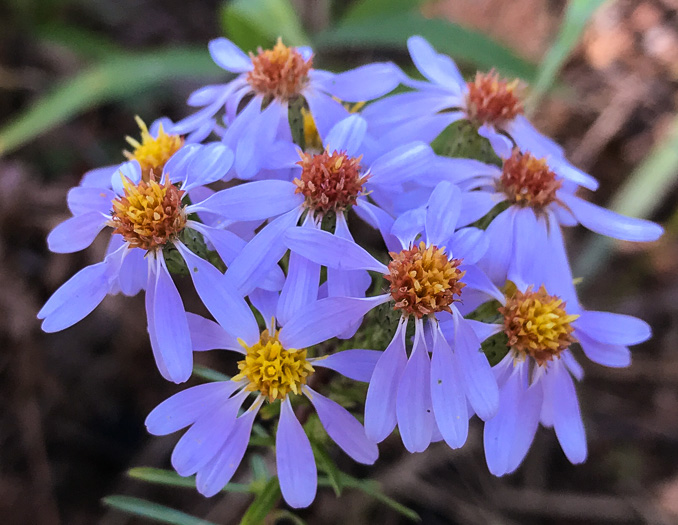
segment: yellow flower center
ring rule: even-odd
[[[518,89],[521,82],[517,79],[510,82],[500,77],[493,69],[489,73],[477,72],[474,81],[467,83],[468,92],[466,98],[467,115],[469,119],[480,124],[502,125],[512,120],[524,111],[522,101],[518,95]]]
[[[123,152],[126,158],[130,160],[136,160],[141,166],[143,180],[148,180],[151,171],[161,173],[164,166],[171,156],[179,150],[183,145],[183,138],[177,135],[168,135],[160,124],[157,136],[154,138],[150,133],[145,123],[137,116],[135,119],[141,131],[141,143],[130,137],[126,137],[127,142],[135,149],[131,152],[127,151]]]
[[[400,310],[406,315],[414,315],[418,318],[443,311],[451,311],[450,306],[455,300],[455,296],[460,296],[462,289],[465,285],[461,280],[465,273],[457,268],[463,262],[459,259],[448,259],[444,249],[432,245],[427,247],[422,241],[418,246],[396,253],[391,252],[392,261],[388,264],[389,274],[384,276],[390,283],[390,291],[395,303],[394,308]]]
[[[538,159],[528,152],[522,154],[517,147],[509,158],[504,161],[501,175],[497,185],[499,190],[504,192],[512,203],[522,206],[529,206],[539,211],[553,202],[557,201],[557,191],[562,187],[562,181],[556,178],[556,174],[549,169],[546,159]]]
[[[558,356],[576,340],[572,335],[574,329],[571,325],[580,315],[567,315],[565,302],[557,296],[549,295],[543,285],[535,292],[530,288],[524,293],[516,290],[514,294],[507,298],[505,306],[499,308],[499,312],[504,316],[504,331],[508,337],[508,345],[523,356],[531,356],[541,366]]]
[[[312,66],[312,58],[305,60],[301,54],[295,49],[285,46],[279,38],[273,49],[267,50],[259,48],[256,56],[250,53],[253,68],[247,75],[246,79],[254,91],[262,95],[271,97],[286,101],[298,96],[308,82],[308,73]]]
[[[249,383],[245,389],[251,391],[258,391],[271,402],[277,399],[285,399],[290,392],[299,394],[309,375],[315,370],[306,358],[307,353],[306,349],[284,349],[278,338],[278,332],[272,335],[266,330],[261,333],[260,340],[252,346],[248,346],[241,340],[240,344],[246,349],[246,355],[244,360],[238,362],[239,374],[233,377],[234,382],[247,379]]]
[[[162,246],[181,232],[186,224],[186,214],[181,202],[184,192],[168,181],[163,184],[156,182],[152,171],[149,182],[141,181],[137,186],[127,178],[123,178],[124,196],[119,197],[113,201],[112,217],[108,224],[115,229],[114,233],[121,234],[132,247],[137,247],[147,250],[151,250]]]

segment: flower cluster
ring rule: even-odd
[[[278,478],[284,499],[293,507],[309,506],[316,494],[317,474],[311,442],[299,419],[309,417],[302,405],[310,402],[329,437],[355,461],[370,465],[378,459],[378,444],[397,429],[407,451],[420,452],[441,439],[455,449],[465,444],[472,415],[484,420],[484,445],[489,471],[500,476],[514,471],[526,456],[538,426],[553,427],[567,458],[575,464],[584,461],[588,451],[574,383],[583,376],[578,360],[584,357],[610,368],[630,365],[629,347],[650,338],[649,325],[631,316],[585,310],[578,299],[560,228],[580,224],[597,233],[629,241],[655,241],[663,232],[657,224],[616,214],[577,197],[578,188],[597,189],[597,180],[573,166],[558,145],[538,132],[524,115],[520,83],[489,71],[466,82],[451,59],[436,52],[421,36],[407,41],[412,60],[425,80],[411,79],[392,63],[375,63],[337,74],[315,68],[311,49],[278,44],[249,56],[223,37],[208,46],[216,64],[237,76],[227,84],[206,86],[193,93],[187,103],[198,110],[178,123],[162,118],[148,127],[138,118],[141,134],[119,164],[92,170],[67,194],[71,217],[51,231],[47,242],[54,253],[76,252],[87,247],[108,226],[111,240],[102,262],[83,268],[54,293],[38,314],[47,333],[62,330],[85,318],[108,294],[135,295],[144,289],[149,340],[160,375],[178,384],[192,377],[194,351],[223,350],[241,355],[230,380],[201,384],[179,392],[156,407],[145,421],[150,433],[164,435],[189,427],[174,449],[171,462],[180,476],[196,475],[197,490],[210,497],[228,484],[246,452],[257,413],[269,405],[279,412],[275,442]],[[353,380],[368,383],[363,424],[336,401],[324,395],[315,374],[319,367],[334,370]],[[436,154],[430,144],[446,129],[461,121],[492,151],[492,159],[455,158]],[[392,329],[392,339],[384,347],[334,351],[333,338],[348,339],[374,329],[376,323]],[[188,275],[213,320],[186,311],[171,274]],[[370,231],[386,249],[369,251],[353,239]],[[500,348],[500,358],[491,364],[483,349]]]

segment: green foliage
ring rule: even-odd
[[[313,441],[311,443],[315,459],[318,469],[326,475],[330,486],[334,491],[337,497],[341,496],[343,486],[341,473],[335,463],[327,452],[323,444]]]
[[[662,202],[662,198],[675,183],[678,176],[678,116],[673,121],[668,133],[664,140],[655,145],[643,162],[636,168],[614,196],[609,206],[613,211],[625,215],[642,218],[648,218]],[[614,243],[612,239],[596,235],[591,235],[588,242],[581,251],[575,265],[575,275],[589,279],[598,273],[611,253]]]
[[[476,126],[468,120],[461,119],[451,124],[446,128],[432,141],[431,145],[436,154],[449,157],[474,159],[491,164],[501,166],[503,161],[496,155],[488,139],[479,135]]]
[[[356,22],[372,18],[395,13],[412,12],[413,8],[417,8],[430,0],[359,0],[351,5],[343,15],[341,21],[343,23]]]
[[[258,46],[270,48],[280,36],[286,45],[308,45],[309,39],[301,25],[300,21],[294,8],[289,0],[234,0],[223,4],[220,19],[224,33],[237,45],[246,51],[255,51]]]
[[[277,476],[273,476],[259,489],[254,500],[245,513],[241,521],[241,525],[257,525],[263,523],[266,518],[274,508],[281,497],[281,493]]]
[[[196,489],[195,476],[183,477],[173,471],[149,467],[136,467],[129,470],[126,474],[131,478],[153,484],[163,485],[182,488],[187,488]],[[222,492],[244,493],[251,493],[255,490],[249,485],[237,483],[228,483],[222,490]]]
[[[143,517],[156,522],[173,525],[215,525],[214,523],[195,517],[174,509],[155,503],[134,497],[119,495],[112,495],[102,499],[103,504],[113,508],[136,516]]]
[[[12,122],[0,129],[0,155],[4,155],[85,111],[104,103],[130,98],[163,85],[170,81],[185,78],[196,80],[218,77],[220,70],[212,61],[205,49],[173,48],[134,54],[117,55],[105,60],[70,79],[62,82],[52,91],[37,101],[33,106],[22,113]]]
[[[510,50],[482,34],[465,28],[445,20],[426,18],[417,11],[407,12],[389,12],[366,18],[347,22],[315,35],[314,44],[317,50],[333,48],[374,50],[374,48],[405,49],[407,37],[418,34],[426,38],[439,52],[448,54],[454,58],[470,63],[480,69],[495,68],[504,73],[530,81],[534,78],[536,69],[533,64],[517,56]]]
[[[379,483],[373,480],[362,480],[341,472],[341,485],[345,488],[350,488],[360,490],[366,494],[412,521],[417,522],[422,520],[415,511],[399,503],[393,499],[385,495],[381,489]],[[330,486],[331,484],[328,478],[320,477],[318,481],[319,486]]]
[[[560,70],[576,45],[587,23],[596,10],[607,0],[570,0],[562,23],[555,41],[548,51],[539,68],[527,104],[530,109],[534,109],[543,96],[553,85]]]
[[[222,373],[212,369],[205,366],[196,364],[193,368],[193,373],[195,376],[210,382],[227,381],[231,379],[230,377]]]

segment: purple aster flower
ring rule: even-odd
[[[403,73],[392,63],[375,63],[337,74],[313,68],[312,50],[307,47],[286,47],[280,39],[272,49],[259,49],[256,55],[247,55],[227,38],[219,38],[210,42],[209,49],[213,60],[222,68],[237,75],[235,79],[226,84],[207,86],[193,93],[188,101],[188,105],[203,108],[175,125],[174,132],[185,133],[196,129],[215,128],[215,115],[225,107],[224,121],[229,125],[238,121],[244,129],[249,128],[253,118],[264,107],[273,106],[276,123],[273,129],[281,139],[292,140],[288,119],[288,107],[290,102],[300,97],[304,98],[321,137],[325,138],[334,124],[348,116],[348,112],[337,99],[348,102],[355,102],[373,100],[393,90],[399,84]],[[250,98],[240,111],[241,102]]]
[[[306,324],[320,325],[326,337],[338,335],[357,322],[372,308],[390,301],[401,316],[394,338],[377,363],[371,378],[366,402],[365,423],[368,437],[378,442],[386,438],[397,424],[405,447],[412,452],[424,451],[439,434],[453,448],[462,446],[467,436],[469,415],[466,400],[482,419],[487,420],[495,414],[499,402],[497,386],[474,330],[458,311],[456,305],[470,291],[482,290],[486,293],[498,293],[487,278],[474,264],[488,246],[482,242],[483,232],[474,228],[456,230],[461,208],[461,191],[448,182],[441,182],[433,191],[426,207],[412,210],[395,220],[393,231],[401,243],[401,248],[391,253],[391,261],[387,267],[356,244],[320,230],[300,228],[288,231],[285,238],[292,251],[329,268],[345,270],[369,270],[381,273],[389,284],[389,293],[367,298],[329,297],[302,309],[305,313],[286,325],[287,330],[306,331]],[[455,322],[456,330],[450,346],[439,330],[438,319],[442,316]],[[410,317],[415,321],[414,343],[409,359],[406,352],[405,328]],[[425,322],[432,336],[430,343],[425,336]]]
[[[626,315],[584,310],[576,300],[566,302],[542,285],[538,290],[521,282],[517,287],[510,284],[498,310],[501,316],[500,324],[492,325],[473,322],[482,338],[502,332],[506,335],[508,352],[503,360],[492,369],[500,386],[499,410],[496,416],[485,423],[484,442],[488,467],[493,474],[500,476],[514,471],[520,464],[528,451],[540,422],[547,427],[553,427],[563,450],[571,463],[581,463],[586,459],[587,451],[585,433],[572,376],[579,380],[583,377],[583,371],[572,354],[570,346],[577,341],[587,357],[597,363],[611,367],[624,367],[630,365],[630,352],[627,346],[641,343],[651,337],[650,327],[642,320]],[[442,327],[444,332],[453,330],[452,324],[448,323]]]
[[[157,366],[164,377],[175,382],[188,380],[192,370],[192,353],[187,321],[182,301],[169,273],[164,255],[165,249],[173,245],[183,258],[199,295],[212,314],[224,324],[236,323],[248,306],[245,301],[228,286],[222,273],[213,266],[190,251],[179,238],[186,228],[202,233],[228,265],[247,243],[231,232],[202,224],[189,218],[201,204],[185,205],[183,198],[187,191],[220,179],[229,169],[233,160],[233,153],[221,143],[207,145],[186,145],[169,160],[159,181],[152,170],[146,175],[136,159],[127,163],[111,178],[110,187],[77,186],[69,192],[69,204],[74,216],[57,226],[47,238],[51,250],[58,253],[69,253],[85,249],[105,226],[112,226],[114,235],[107,254],[103,261],[81,270],[57,290],[38,313],[38,318],[43,319],[42,329],[48,332],[63,330],[84,318],[110,293],[120,291],[131,296],[145,288],[148,329]],[[278,267],[259,284],[264,287],[279,289],[284,278]]]
[[[434,155],[430,147],[424,143],[416,142],[401,146],[380,156],[371,162],[366,162],[362,156],[366,127],[365,121],[358,115],[353,115],[336,124],[324,140],[325,150],[319,153],[305,153],[292,145],[266,164],[273,169],[292,168],[294,181],[264,180],[251,182],[221,191],[195,207],[196,211],[211,212],[226,219],[243,221],[272,219],[247,245],[229,267],[226,276],[244,296],[258,285],[259,280],[275,266],[287,250],[283,239],[285,231],[295,228],[303,214],[302,229],[318,229],[323,218],[329,214],[336,216],[335,236],[353,241],[346,222],[345,213],[350,207],[373,226],[380,229],[389,243],[398,243],[390,233],[393,218],[379,206],[374,204],[389,200],[391,195],[403,190],[401,182],[424,175]],[[293,254],[288,277],[279,308],[296,308],[298,304],[314,301],[318,297],[319,265]],[[362,296],[370,280],[363,271],[344,272],[334,268],[328,276],[328,291],[330,295]],[[290,317],[283,310],[276,315],[283,323]]]
[[[621,240],[641,242],[656,240],[663,234],[662,227],[650,221],[623,216],[577,197],[576,193],[578,186],[563,176],[563,166],[558,158],[538,159],[529,152],[523,152],[506,145],[495,148],[503,160],[503,168],[487,165],[485,174],[468,179],[461,183],[467,189],[478,189],[469,192],[479,214],[485,214],[501,201],[510,205],[492,221],[487,229],[488,240],[492,249],[479,264],[494,283],[503,284],[512,270],[518,271],[530,282],[537,282],[528,267],[539,268],[550,266],[557,274],[570,275],[560,226],[573,226],[580,224],[597,233]]]
[[[373,464],[378,456],[378,447],[366,437],[363,426],[343,407],[312,389],[307,383],[317,367],[325,367],[339,372],[354,380],[368,381],[380,352],[367,350],[349,350],[318,358],[309,357],[307,348],[324,341],[325,337],[310,324],[304,333],[284,326],[279,330],[270,314],[276,310],[275,295],[268,293],[262,302],[254,298],[268,322],[267,329],[260,333],[252,313],[237,326],[225,327],[196,315],[188,314],[195,350],[226,349],[242,353],[244,358],[238,363],[239,373],[230,380],[200,385],[178,393],[156,407],[145,420],[149,432],[156,435],[165,435],[190,426],[172,452],[172,465],[181,476],[197,474],[196,483],[198,491],[205,496],[213,496],[229,482],[245,454],[254,420],[261,406],[266,402],[281,401],[280,416],[276,437],[276,459],[279,482],[284,499],[291,506],[296,508],[309,506],[315,497],[317,486],[317,471],[310,442],[294,412],[292,403],[304,395],[314,407],[325,430],[341,449],[356,461],[365,464]],[[252,393],[257,396],[239,416],[243,404]],[[290,324],[295,327],[294,317]]]
[[[407,79],[403,82],[416,91],[395,95],[369,105],[362,113],[370,124],[370,133],[390,143],[417,139],[430,142],[451,123],[462,119],[472,121],[479,129],[479,133],[489,139],[491,143],[506,141],[506,134],[523,150],[529,150],[538,156],[557,160],[561,167],[562,177],[594,191],[599,185],[594,178],[571,165],[565,158],[563,149],[553,141],[538,132],[523,114],[523,104],[518,92],[519,82],[515,80],[510,82],[501,78],[493,71],[485,74],[478,73],[473,81],[466,82],[452,59],[445,55],[437,53],[425,39],[419,36],[412,36],[408,41],[408,47],[414,64],[427,81]]]

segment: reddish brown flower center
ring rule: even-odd
[[[247,75],[246,79],[255,92],[265,96],[270,96],[285,101],[292,99],[298,95],[308,82],[308,73],[312,66],[312,57],[307,60],[295,49],[285,46],[279,38],[273,49],[267,50],[259,48],[256,56],[250,52],[253,68]]]
[[[562,181],[556,178],[556,174],[550,170],[545,159],[538,159],[529,153],[522,153],[516,148],[509,159],[504,161],[502,172],[498,184],[498,189],[504,192],[512,203],[524,206],[530,206],[538,210],[542,209],[557,200],[557,191],[562,187]]]
[[[516,95],[520,84],[518,79],[511,81],[501,78],[493,69],[489,73],[477,72],[474,81],[467,83],[468,92],[466,96],[466,108],[468,118],[480,124],[488,124],[500,126],[513,119],[524,111],[522,100]]]
[[[340,212],[356,204],[356,199],[363,191],[363,187],[369,177],[368,175],[361,175],[361,157],[356,158],[350,157],[344,152],[334,151],[331,155],[327,150],[320,154],[300,153],[301,159],[297,164],[302,167],[301,175],[293,181],[297,185],[296,193],[302,193],[305,197],[305,207],[319,214],[324,214],[329,211]]]
[[[572,335],[574,329],[570,324],[580,316],[576,315],[568,315],[565,308],[567,304],[556,296],[549,295],[543,285],[538,291],[534,291],[530,288],[525,293],[516,290],[514,294],[508,297],[505,306],[499,308],[499,312],[504,316],[504,331],[508,337],[508,345],[521,356],[532,356],[540,367],[557,357],[576,340]]]
[[[448,259],[444,249],[432,245],[427,247],[422,241],[418,246],[403,250],[398,253],[390,252],[392,260],[388,265],[389,273],[383,277],[390,282],[390,292],[395,302],[394,308],[400,310],[406,315],[413,315],[418,318],[443,311],[451,311],[450,306],[461,294],[461,290],[466,285],[459,280],[466,274],[457,267],[463,262],[459,259]]]
[[[114,233],[121,234],[132,247],[137,247],[147,250],[152,250],[162,246],[181,232],[186,224],[186,214],[181,202],[184,192],[168,181],[163,184],[157,183],[151,170],[149,182],[143,181],[136,185],[128,179],[123,179],[124,196],[119,197],[113,201],[112,217],[108,224],[115,229]]]

